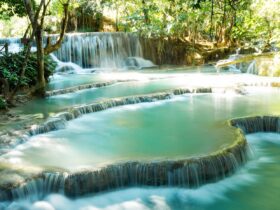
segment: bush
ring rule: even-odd
[[[14,88],[18,82],[20,74],[25,57],[23,53],[18,53],[14,54],[10,54],[4,55],[0,57],[0,78],[3,78],[7,80],[9,84],[10,89]],[[36,55],[32,53],[27,64],[25,74],[23,78],[19,81],[21,86],[23,87],[27,87],[29,88],[35,85],[36,85],[37,77],[37,71],[38,67],[37,66]],[[55,69],[56,65],[56,63],[54,62],[50,56],[45,56],[45,75],[46,81],[52,75]]]
[[[0,97],[0,110],[6,109],[7,107],[7,105],[5,101]]]

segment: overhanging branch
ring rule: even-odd
[[[61,31],[58,39],[55,44],[51,44],[51,39],[49,36],[47,39],[47,44],[44,50],[45,55],[47,55],[59,49],[62,43],[64,35],[66,31],[68,20],[68,16],[69,18],[68,12],[69,4],[70,0],[68,0],[67,3],[63,4],[64,13],[64,17],[62,21]]]

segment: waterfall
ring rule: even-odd
[[[8,52],[11,53],[17,53],[21,51],[22,51],[24,46],[21,41],[21,38],[15,38],[9,37],[11,38],[0,38],[0,45],[2,45],[6,43],[8,44]],[[34,52],[36,51],[35,43],[33,42],[32,44],[31,51]]]
[[[5,39],[0,39],[0,45],[4,45],[6,42],[8,45],[8,50],[10,53],[14,53],[18,52],[22,49],[23,45],[22,46],[21,42],[19,38],[3,38]]]
[[[266,116],[260,117],[262,116],[258,116],[254,117],[251,117],[236,119],[231,120],[231,125],[239,128],[246,134],[254,133],[259,132],[275,132],[280,133],[280,117],[278,116]]]
[[[54,53],[59,60],[63,62],[71,62],[76,64],[83,68],[91,68],[114,69],[129,67],[133,66],[135,68],[140,69],[146,67],[152,67],[155,65],[151,62],[143,59],[143,56],[141,44],[138,35],[130,33],[93,33],[82,33],[66,34],[62,45],[60,49]],[[133,62],[131,62],[131,58],[133,58]],[[57,36],[53,36],[54,38]]]
[[[0,201],[10,200],[27,199],[33,201],[39,200],[41,199],[48,194],[53,193],[59,193],[64,194],[64,186],[65,180],[67,176],[67,173],[50,172],[47,172],[40,174],[36,177],[31,178],[31,180],[27,180],[26,182],[20,183],[19,187],[13,188],[8,190],[8,189],[0,191]]]
[[[61,72],[68,71],[72,73],[76,73],[86,68],[109,69],[139,69],[157,67],[152,62],[143,58],[142,48],[139,36],[137,34],[118,32],[114,33],[106,32],[93,32],[89,33],[80,33],[66,34],[60,49],[53,53],[52,57],[58,64],[57,71]],[[5,39],[0,39],[0,44],[7,43],[9,44],[9,52],[15,53],[20,51],[23,46],[19,38],[9,38]],[[52,42],[55,42],[57,35],[50,35]],[[33,51],[37,50],[33,45],[32,50]],[[46,42],[46,37],[43,41]]]
[[[255,60],[251,62],[247,69],[247,72],[245,73],[252,74],[258,74],[258,72],[256,66],[256,61]]]
[[[250,158],[248,145],[246,140],[244,134],[259,132],[280,132],[280,116],[258,116],[256,117],[249,117],[230,120],[228,125],[236,127],[236,140],[232,144],[214,153],[208,155],[175,160],[160,160],[148,162],[134,161],[113,164],[101,167],[101,168],[72,173],[47,171],[30,176],[23,176],[23,180],[7,185],[1,186],[0,191],[0,201],[22,199],[37,200],[51,193],[61,193],[73,198],[84,195],[93,194],[110,190],[127,187],[142,186],[172,186],[188,188],[196,188],[205,184],[218,181],[232,174]],[[60,126],[66,121],[74,119],[83,114],[107,109],[111,107],[143,102],[150,102],[156,100],[162,100],[170,98],[172,94],[177,95],[191,92],[192,91],[185,89],[177,89],[170,93],[165,93],[147,96],[130,97],[111,100],[75,108],[70,112],[61,113],[52,120],[48,121],[42,125],[35,128],[33,135],[43,132],[47,132]],[[200,88],[192,92],[203,92],[212,90],[205,88]]]
[[[69,175],[65,181],[65,195],[69,197],[75,197],[92,193],[96,193],[125,187],[140,186],[173,186],[189,188],[196,188],[206,183],[214,182],[232,173],[242,164],[247,161],[246,154],[246,147],[239,146],[224,153],[210,156],[191,158],[183,160],[178,160],[160,161],[144,163],[145,162],[127,162],[127,163],[111,165],[95,171],[82,172]]]
[[[64,194],[69,197],[76,197],[89,194],[102,192],[125,187],[140,186],[172,186],[190,188],[196,188],[207,183],[215,182],[233,173],[242,165],[246,162],[249,156],[247,154],[247,143],[243,135],[237,131],[237,139],[234,145],[221,150],[214,154],[198,157],[179,160],[169,160],[145,162],[133,161],[110,165],[97,169],[75,173],[43,172],[34,177],[28,178],[23,182],[8,187],[4,189],[0,189],[0,201],[14,200],[19,199],[38,200],[50,193],[59,193]]]

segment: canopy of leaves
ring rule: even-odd
[[[115,29],[119,31],[136,32],[148,37],[175,37],[181,39],[186,39],[191,41],[202,40],[214,41],[218,43],[237,43],[261,41],[267,43],[280,41],[280,0],[180,0],[77,0],[71,0],[70,13],[71,11],[71,21],[76,21],[77,27],[74,29],[80,31],[106,30],[106,28],[98,27],[87,27],[93,25],[88,23],[100,24],[97,22],[104,20],[104,17],[109,18],[114,24]],[[63,9],[61,5],[61,0],[52,0],[51,6],[48,12],[48,18],[46,18],[46,29],[50,32],[56,32],[59,28],[59,23],[55,23],[63,13]],[[24,15],[24,9],[22,4],[22,0],[0,0],[0,10],[1,12],[0,19],[7,18],[14,14],[20,15]],[[91,21],[91,19],[99,19],[96,21]]]
[[[22,0],[0,0],[0,19],[8,19],[13,16],[15,15],[20,16],[24,16],[25,14],[25,10],[24,5]]]

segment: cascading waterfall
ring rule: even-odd
[[[233,173],[249,159],[248,146],[244,134],[259,132],[280,132],[280,116],[259,116],[230,120],[229,125],[236,127],[236,141],[231,145],[212,154],[200,157],[175,160],[160,160],[148,162],[132,161],[104,166],[98,169],[94,169],[80,172],[69,173],[65,172],[43,172],[25,179],[19,183],[10,184],[5,187],[0,189],[0,200],[4,200],[27,199],[34,200],[41,198],[50,193],[62,193],[69,197],[76,197],[93,193],[97,193],[119,188],[135,186],[173,186],[189,188],[195,188],[207,183],[215,182]],[[122,105],[156,101],[161,100],[170,99],[175,95],[179,95],[187,93],[212,93],[212,88],[198,88],[194,89],[182,88],[167,92],[140,96],[132,96],[107,100],[87,105],[80,106],[72,108],[67,112],[61,113],[42,124],[31,128],[28,135],[34,135],[44,133],[64,127],[66,122],[85,114],[99,111]]]
[[[0,201],[22,199],[36,200],[41,198],[50,193],[62,193],[69,197],[76,197],[93,193],[97,193],[119,188],[135,186],[173,186],[189,188],[196,188],[204,184],[217,181],[235,172],[239,166],[244,164],[248,160],[247,143],[243,135],[238,130],[236,142],[231,146],[211,155],[180,160],[170,160],[146,162],[142,162],[134,161],[110,165],[97,169],[88,171],[73,173],[58,173],[44,172],[23,183],[16,187],[9,187],[0,191]]]
[[[40,173],[37,177],[33,177],[33,179],[21,184],[22,185],[18,187],[10,190],[0,190],[0,201],[7,200],[28,199],[32,201],[38,200],[43,198],[46,195],[52,193],[59,193],[64,194],[64,188],[65,180],[67,177],[67,173],[52,173],[46,172],[41,174]]]
[[[239,128],[246,134],[254,133],[259,132],[273,132],[280,133],[280,117],[276,116],[268,116],[260,117],[262,116],[257,116],[255,117],[250,117],[238,119],[235,119],[231,120],[231,125]]]
[[[138,35],[130,33],[78,33],[74,34],[67,34],[64,39],[62,46],[59,50],[54,53],[57,58],[61,61],[66,62],[71,62],[76,64],[83,68],[92,68],[115,69],[119,68],[132,67],[140,69],[146,67],[152,67],[155,65],[151,62],[143,59],[143,56],[141,44]]]
[[[257,68],[256,65],[256,61],[254,61],[256,60],[252,61],[249,65],[246,73],[251,74],[258,74]]]
[[[22,49],[23,45],[22,46],[21,42],[19,38],[3,38],[5,39],[0,39],[0,45],[8,44],[8,51],[11,53],[19,52]]]
[[[280,132],[280,116],[257,116],[230,120],[229,125],[236,127],[236,141],[230,146],[209,155],[199,157],[176,160],[168,160],[145,162],[133,161],[110,165],[97,169],[80,172],[71,173],[53,172],[43,172],[26,180],[15,186],[11,185],[0,189],[0,200],[3,201],[21,199],[37,200],[50,193],[60,193],[70,197],[74,197],[126,187],[141,186],[174,186],[188,188],[196,188],[204,184],[217,181],[233,173],[250,158],[248,147],[244,134],[259,132]]]
[[[80,72],[86,68],[109,69],[121,69],[125,68],[132,69],[139,69],[157,67],[152,62],[143,58],[142,46],[138,35],[131,33],[126,33],[120,32],[114,33],[92,32],[90,33],[80,33],[66,34],[62,45],[60,49],[53,53],[52,57],[58,64],[57,71],[62,71],[74,73]],[[20,51],[23,46],[19,38],[9,38],[5,39],[0,39],[0,44],[7,43],[9,44],[9,52],[15,53]],[[57,35],[50,35],[52,41],[56,41]],[[32,47],[33,52],[36,47]]]

